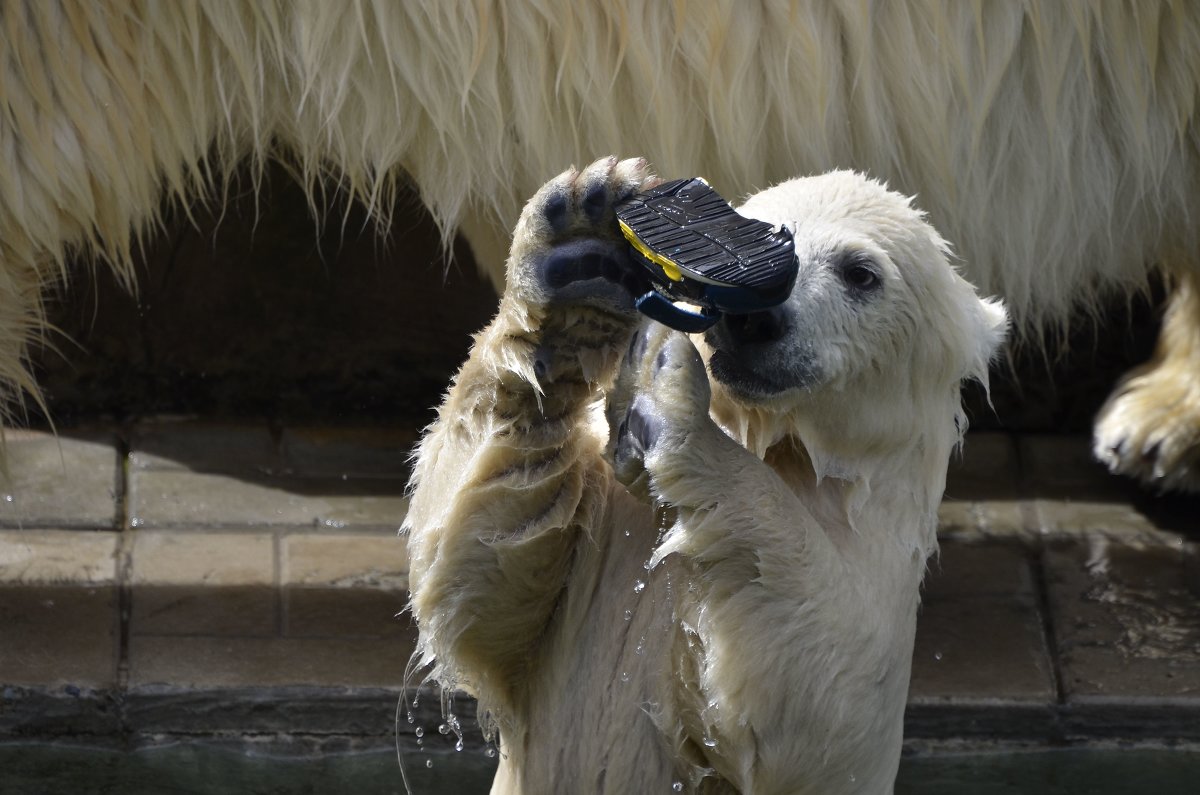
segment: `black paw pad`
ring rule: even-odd
[[[533,366],[535,375],[539,382],[544,381],[548,374],[553,363],[553,353],[548,347],[543,345],[536,348]]]
[[[647,334],[643,330],[639,330],[634,332],[627,351],[625,360],[627,364],[633,364],[640,361],[644,357],[648,344]]]
[[[628,438],[636,443],[641,450],[648,451],[652,449],[660,435],[663,424],[662,418],[655,415],[646,410],[639,400],[630,409],[622,426],[623,430],[622,438]]]
[[[566,193],[555,193],[547,199],[543,207],[543,215],[552,228],[557,232],[563,232],[568,225],[570,204],[569,197]]]
[[[550,290],[550,301],[601,304],[633,313],[635,292],[641,285],[640,277],[633,271],[634,265],[626,248],[620,242],[590,238],[578,238],[558,245],[551,249],[536,266],[543,284]]]
[[[657,375],[663,368],[667,366],[670,361],[670,356],[667,347],[663,347],[656,357],[654,367],[654,374]]]
[[[611,281],[618,281],[620,277],[620,267],[611,256],[601,252],[584,250],[580,251],[573,250],[579,247],[569,245],[558,248],[547,259],[544,266],[544,274],[547,285],[557,290],[572,283],[601,277]]]
[[[588,188],[582,200],[582,207],[589,220],[595,223],[601,221],[608,206],[608,194],[607,185],[603,182],[597,182]]]

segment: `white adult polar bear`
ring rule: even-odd
[[[1001,306],[984,300],[948,264],[945,243],[906,199],[850,171],[790,181],[754,196],[739,212],[793,229],[800,269],[793,294],[777,311],[723,320],[701,342],[639,320],[619,279],[630,264],[613,220],[611,204],[651,184],[643,161],[609,159],[559,176],[539,190],[521,214],[508,262],[508,285],[497,316],[481,334],[420,446],[408,521],[413,613],[420,625],[420,652],[444,687],[464,688],[478,697],[489,730],[498,730],[502,755],[494,793],[600,792],[877,793],[890,791],[898,767],[921,576],[936,545],[935,519],[950,454],[964,426],[958,389],[963,378],[983,379],[1008,322]],[[632,495],[651,494],[658,509]]]
[[[73,256],[90,253],[127,285],[135,283],[134,255],[170,205],[181,211],[259,186],[266,161],[280,157],[300,178],[319,207],[331,180],[388,221],[400,184],[411,181],[447,237],[463,230],[489,279],[503,281],[503,251],[524,199],[563,164],[620,148],[646,152],[668,173],[702,173],[728,197],[795,175],[849,167],[871,173],[921,199],[935,225],[955,242],[972,282],[1004,298],[1022,334],[1053,349],[1077,313],[1098,314],[1106,296],[1144,291],[1156,269],[1169,279],[1169,306],[1155,359],[1119,388],[1098,419],[1094,450],[1113,469],[1160,488],[1200,490],[1200,224],[1195,223],[1200,178],[1200,3],[1175,0],[970,2],[959,0],[729,0],[706,2],[463,0],[432,2],[289,0],[155,2],[151,0],[0,2],[0,153],[0,408],[22,390],[38,395],[26,353],[45,334],[46,293],[70,276]]]

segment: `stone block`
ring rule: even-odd
[[[228,474],[249,473],[253,474],[278,472],[283,466],[275,437],[266,425],[249,425],[186,421],[153,421],[139,424],[132,434],[129,457],[131,470],[165,470],[211,472]]]
[[[291,636],[331,637],[336,636],[389,636],[401,630],[396,615],[405,609],[407,601],[407,561],[405,540],[394,534],[292,533],[283,537],[281,545],[283,598],[285,607],[284,634]]]
[[[325,480],[267,476],[250,478],[192,471],[148,470],[132,472],[130,480],[129,507],[132,523],[137,527],[178,528],[222,528],[280,526],[368,527],[395,530],[401,526],[408,508],[404,480]]]
[[[395,637],[376,639],[354,638],[317,639],[311,638],[283,638],[134,636],[130,643],[129,686],[131,693],[161,693],[165,691],[234,688],[264,688],[302,686],[341,688],[359,687],[398,688],[402,685],[404,672],[415,646],[415,630],[408,629]]]
[[[119,543],[119,534],[113,531],[90,531],[76,530],[32,529],[28,530],[0,530],[0,585],[77,584],[94,586],[111,585],[117,583],[117,558]]]
[[[1005,702],[1048,706],[1056,700],[1051,659],[1043,636],[1041,619],[1035,606],[993,597],[962,597],[926,602],[919,614],[909,701],[925,703],[993,704],[1000,710]]]
[[[132,592],[131,632],[138,634],[192,635],[275,635],[278,625],[278,601],[274,535],[268,532],[233,533],[138,530],[135,534],[130,569]]]
[[[0,526],[31,528],[115,528],[119,521],[118,453],[112,436],[101,433],[63,431],[58,437],[46,432],[25,430],[5,430],[5,451],[9,475],[0,479]]]
[[[997,432],[969,433],[965,438],[961,454],[951,456],[947,474],[946,496],[951,499],[975,501],[997,499],[1012,499],[1018,494],[1019,474],[1016,443],[1012,435]]]
[[[334,479],[367,478],[382,478],[407,480],[410,470],[409,461],[414,447],[419,438],[419,429],[411,426],[384,428],[307,428],[291,427],[283,429],[280,440],[281,454],[289,471],[300,476]]]
[[[1057,697],[1053,664],[1045,638],[1030,550],[1012,543],[969,544],[944,542],[939,558],[931,561],[918,620],[907,721],[913,736],[938,737],[954,732],[961,736],[1025,737],[1052,734]]]
[[[68,692],[113,689],[116,684],[119,636],[117,588],[113,585],[9,585],[0,586],[0,685]]]

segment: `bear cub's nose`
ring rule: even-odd
[[[783,338],[787,329],[787,322],[783,307],[775,307],[771,309],[745,314],[725,314],[721,320],[731,340],[739,345],[746,344],[775,342]]]

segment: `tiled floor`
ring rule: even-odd
[[[161,422],[129,428],[60,433],[8,432],[9,472],[0,504],[0,738],[280,732],[389,737],[415,632],[402,615],[407,566],[399,529],[413,430],[293,429]],[[1081,739],[1200,740],[1200,500],[1153,498],[1109,477],[1089,460],[1083,438],[974,434],[952,469],[942,514],[942,554],[930,564],[916,647],[908,723],[910,739],[1012,739],[1043,744]],[[436,699],[427,698],[420,709],[437,711]]]

